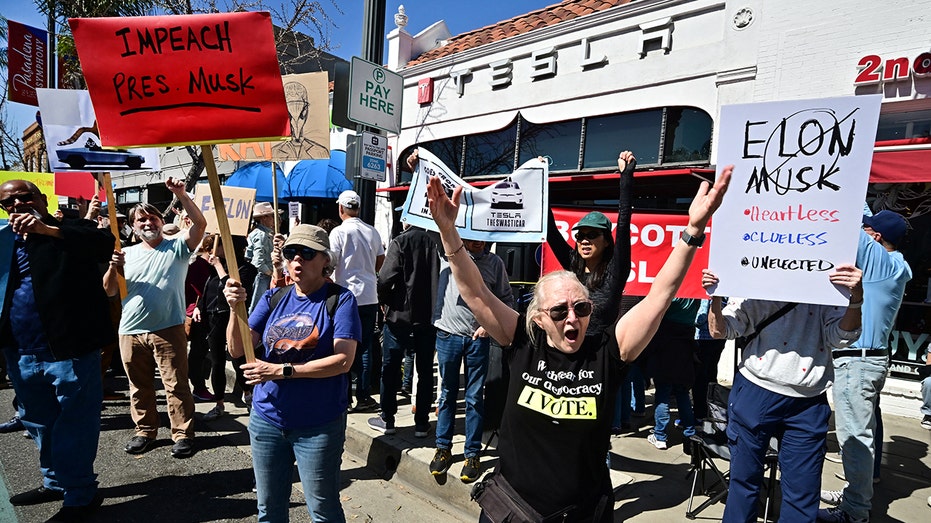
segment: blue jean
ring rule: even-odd
[[[643,413],[645,409],[645,385],[642,370],[638,364],[633,363],[628,367],[628,371],[620,389],[618,399],[616,402],[613,427],[620,427],[620,423],[629,421],[632,412]]]
[[[356,351],[354,360],[351,367],[351,374],[355,377],[356,383],[355,398],[359,401],[371,399],[371,391],[372,343],[377,316],[378,308],[377,304],[358,306],[361,325],[361,339]]]
[[[666,441],[668,436],[666,430],[670,420],[669,409],[669,400],[671,395],[675,396],[679,413],[679,418],[683,428],[683,435],[687,438],[695,434],[695,420],[689,395],[689,387],[684,385],[678,385],[656,382],[655,387],[654,435],[658,441]]]
[[[263,273],[258,273],[254,281],[253,286],[250,303],[248,309],[250,315],[252,311],[265,292],[269,290],[271,285],[271,275],[267,275]]]
[[[436,448],[451,449],[455,426],[455,420],[460,380],[460,368],[465,361],[465,438],[464,457],[469,458],[477,456],[481,449],[484,411],[484,397],[483,388],[487,373],[490,341],[488,337],[473,339],[469,336],[460,336],[438,329],[436,341],[437,358],[440,375],[441,385],[436,433]]]
[[[927,416],[931,416],[931,376],[923,379],[921,383],[921,391],[923,400],[922,405],[920,409],[921,414]]]
[[[877,424],[876,409],[880,394],[884,385],[888,368],[888,359],[884,357],[843,357],[834,360],[835,381],[833,390],[836,432],[841,453],[845,477],[847,482],[840,508],[854,518],[868,518],[872,500],[875,450],[875,440]]]
[[[335,420],[323,425],[304,429],[282,430],[270,424],[253,409],[248,426],[256,485],[259,522],[288,522],[293,466],[296,461],[309,514],[315,523],[332,522],[346,522],[340,499],[340,468],[346,430],[346,413],[342,414]]]
[[[415,427],[424,427],[428,425],[433,395],[433,361],[436,342],[436,328],[431,325],[404,326],[385,322],[383,329],[383,363],[382,367],[381,400],[382,418],[393,423],[397,410],[397,394],[402,377],[401,368],[406,354],[410,351],[414,354],[418,377],[415,401]]]
[[[98,491],[94,463],[97,453],[100,428],[100,413],[102,402],[101,360],[100,353],[96,351],[71,359],[55,361],[49,356],[22,355],[6,350],[8,375],[16,392],[23,424],[36,443],[39,451],[39,463],[45,487],[56,490],[64,490],[64,506],[80,506],[89,504]]]
[[[810,398],[789,397],[765,389],[751,382],[738,371],[729,399],[727,434],[731,459],[729,491],[723,518],[724,523],[744,523],[757,520],[757,507],[763,475],[765,454],[773,436],[780,441],[778,457],[779,467],[784,473],[781,477],[782,503],[779,513],[781,522],[811,522],[816,520],[820,499],[821,478],[829,420],[831,410],[825,394]]]

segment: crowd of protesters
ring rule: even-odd
[[[485,242],[461,238],[455,224],[461,188],[448,195],[436,177],[428,184],[429,205],[439,233],[410,228],[388,242],[359,217],[361,198],[347,190],[336,201],[340,221],[293,225],[289,234],[276,234],[281,220],[270,204],[256,204],[254,230],[224,246],[217,235],[205,234],[206,220],[178,180],[165,182],[184,210],[173,225],[152,205],[140,204],[121,215],[116,239],[95,198],[82,219],[50,216],[45,196],[30,182],[15,180],[0,185],[0,201],[10,224],[0,229],[0,344],[5,354],[5,370],[17,394],[17,414],[0,432],[27,431],[37,444],[44,485],[10,498],[13,505],[63,501],[53,521],[82,521],[102,503],[94,472],[101,400],[125,398],[103,383],[117,347],[129,384],[129,409],[135,428],[124,448],[129,455],[150,452],[160,430],[154,382],[157,369],[167,398],[173,457],[195,456],[194,424],[226,416],[227,365],[236,371],[234,389],[247,408],[259,521],[286,521],[295,463],[313,521],[345,521],[339,497],[341,457],[350,413],[380,413],[366,421],[376,433],[397,434],[398,394],[413,394],[414,437],[429,437],[431,413],[436,413],[434,457],[425,473],[445,476],[453,460],[452,447],[462,367],[465,380],[465,447],[460,481],[471,483],[482,477],[483,398],[491,342],[504,347],[503,364],[510,370],[496,449],[500,459],[475,492],[486,522],[528,513],[569,521],[611,521],[610,437],[630,428],[630,414],[644,415],[642,371],[655,385],[655,426],[647,441],[658,450],[671,448],[670,399],[675,398],[684,451],[707,409],[704,393],[716,379],[724,339],[748,337],[732,390],[728,426],[733,466],[724,521],[755,521],[762,457],[771,436],[783,442],[779,462],[794,473],[782,476],[783,514],[801,521],[867,522],[883,437],[878,397],[888,369],[888,335],[911,272],[898,251],[908,224],[891,210],[864,216],[857,266],[841,264],[828,278],[851,293],[847,308],[738,299],[680,300],[674,297],[730,181],[731,167],[722,169],[714,184],[702,183],[689,210],[687,228],[643,300],[626,308],[621,300],[629,272],[634,155],[620,153],[617,221],[597,211],[587,214],[573,227],[574,248],[560,235],[551,211],[548,241],[562,268],[539,279],[526,310],[518,311],[503,263]],[[826,394],[832,381],[860,376],[871,371],[869,386],[859,381],[834,390],[841,455],[849,485],[842,491],[818,493],[830,411]],[[931,378],[924,378],[923,427],[931,429]],[[242,303],[249,310],[248,331],[243,331],[233,310]],[[585,416],[546,408],[559,402],[581,406]],[[48,300],[79,298],[66,316]],[[504,507],[492,493],[500,488],[517,495]],[[209,411],[195,420],[194,401],[213,402]],[[813,369],[801,376],[785,378],[802,361]],[[713,288],[719,278],[706,269],[702,284]],[[775,344],[795,347],[784,354],[766,350]],[[873,390],[872,396],[854,395],[852,388]],[[66,392],[55,379],[75,381]],[[229,277],[231,262],[238,268],[239,279]],[[770,415],[756,407],[771,404]],[[833,506],[819,511],[819,500]]]

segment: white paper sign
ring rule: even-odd
[[[429,210],[426,192],[429,176],[439,176],[450,197],[455,186],[463,186],[462,199],[456,223],[462,237],[470,239],[497,242],[539,243],[545,240],[547,221],[545,212],[548,207],[548,163],[534,159],[526,162],[508,177],[480,190],[473,187],[453,173],[445,164],[427,150],[420,148],[418,155],[419,159],[403,210],[401,219],[421,228],[437,231]]]
[[[85,171],[98,172],[142,170],[160,170],[158,148],[117,149],[101,147],[95,112],[87,90],[48,89],[37,89],[43,130],[51,170],[56,172],[67,171]]]
[[[722,107],[718,166],[734,164],[734,174],[722,205],[713,218],[714,237],[708,267],[720,277],[720,284],[713,291],[716,295],[832,305],[846,305],[849,293],[830,283],[828,276],[840,263],[854,263],[881,102],[881,95],[733,105]]]

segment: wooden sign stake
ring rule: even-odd
[[[111,180],[111,176],[109,172],[102,172],[102,180],[98,180],[103,186],[106,192],[107,205],[108,209],[108,216],[110,224],[110,229],[115,238],[115,249],[121,251],[122,247],[119,233],[117,216],[116,202]],[[118,273],[118,283],[121,300],[125,298],[127,294],[126,282],[121,267]]]

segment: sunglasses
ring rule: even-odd
[[[320,252],[309,247],[299,246],[287,246],[282,249],[282,254],[285,259],[291,261],[299,254],[304,261],[310,261]]]
[[[569,308],[568,304],[561,304],[550,308],[541,310],[548,313],[551,319],[555,322],[564,321],[568,316],[569,312]],[[588,301],[580,301],[572,305],[572,308],[575,314],[579,318],[587,317],[593,313],[593,304]]]
[[[591,231],[587,232],[581,231],[577,231],[575,234],[575,238],[578,243],[585,240],[594,240],[604,235],[601,231]]]
[[[22,203],[29,203],[34,201],[36,195],[29,193],[23,193],[21,194],[16,194],[4,199],[0,200],[0,206],[8,209],[13,207],[17,200]]]

